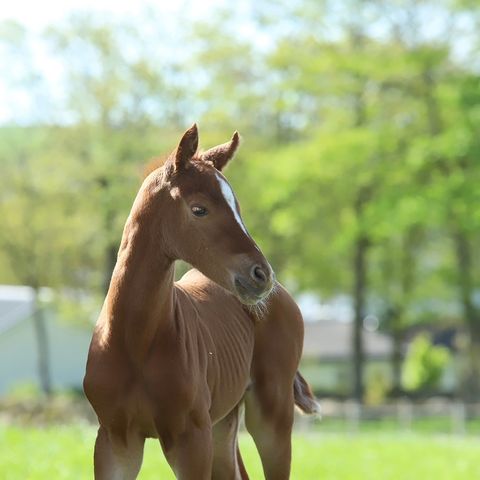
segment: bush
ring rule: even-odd
[[[449,350],[443,346],[434,346],[427,334],[419,334],[413,341],[407,354],[402,373],[402,383],[405,390],[419,393],[431,390],[438,387],[446,367],[450,361],[451,357]]]

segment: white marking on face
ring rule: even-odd
[[[245,234],[249,235],[244,225],[237,208],[234,195],[232,189],[228,183],[220,174],[216,173],[216,176],[218,180],[220,185],[221,191],[227,203],[230,207],[238,224],[239,224]]]

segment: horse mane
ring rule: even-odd
[[[171,155],[161,155],[163,156],[154,157],[148,161],[148,163],[144,166],[143,171],[143,179],[145,179],[151,173],[164,165],[170,156]]]
[[[174,152],[173,153],[167,154],[152,158],[147,162],[143,168],[142,175],[142,180],[148,177],[149,174],[158,169],[164,166],[166,162],[170,159]],[[191,160],[191,163],[210,164],[208,165],[214,166],[213,162],[209,160],[204,160],[202,156],[203,152],[200,150],[195,153]]]

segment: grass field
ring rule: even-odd
[[[292,480],[416,480],[420,479],[451,480],[467,480],[480,479],[480,439],[473,437],[456,437],[407,434],[385,434],[365,433],[350,435],[308,433],[295,436]],[[91,459],[95,430],[89,426],[72,426],[68,427],[31,428],[0,427],[0,480],[27,480],[48,479],[63,480],[92,479],[92,463]],[[140,479],[157,479],[168,480],[173,478],[156,441],[150,440],[146,446],[145,457]],[[251,440],[246,434],[241,436],[241,448],[252,480],[262,479],[261,467]]]

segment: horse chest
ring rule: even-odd
[[[207,321],[192,321],[185,330],[181,329],[180,337],[167,339],[163,338],[154,351],[142,373],[143,389],[145,393],[154,398],[157,406],[162,410],[174,398],[174,407],[180,410],[187,410],[198,404],[209,404],[210,415],[213,422],[223,417],[241,400],[250,382],[250,369],[252,360],[254,343],[254,327],[250,318],[240,318],[231,318],[227,321],[211,318]]]
[[[158,335],[145,362],[136,365],[122,348],[112,348],[92,354],[90,370],[95,370],[95,377],[87,376],[91,385],[89,398],[100,418],[108,423],[125,418],[137,425],[148,436],[154,436],[158,419],[180,418],[192,410],[208,408],[213,423],[224,417],[240,402],[250,382],[250,371],[253,354],[255,326],[250,317],[241,310],[230,310],[228,315],[199,315],[203,310],[199,308],[194,313],[189,311],[188,323],[183,315],[177,320],[175,328],[170,328]]]

